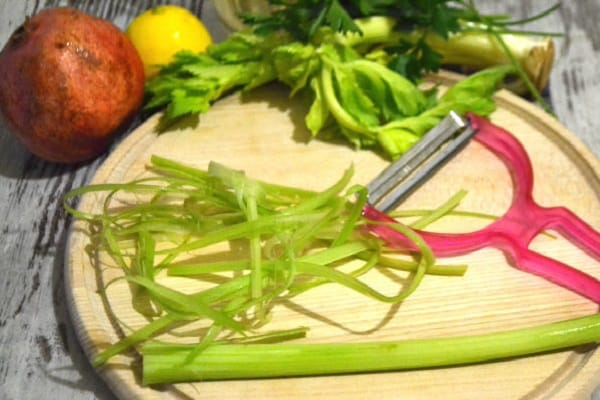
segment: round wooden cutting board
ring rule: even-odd
[[[499,251],[486,249],[461,257],[439,260],[443,263],[468,263],[468,272],[462,277],[426,276],[418,290],[402,304],[391,307],[327,284],[295,299],[293,306],[275,308],[272,328],[307,326],[311,329],[305,342],[378,341],[465,335],[538,325],[598,312],[598,305],[566,290],[511,267]],[[121,142],[101,167],[91,183],[124,182],[144,176],[151,155],[156,154],[204,169],[211,160],[243,171],[257,179],[317,190],[332,185],[351,164],[355,169],[354,183],[365,184],[389,163],[372,152],[311,138],[302,121],[306,110],[298,101],[288,99],[288,91],[272,85],[243,96],[234,95],[218,102],[206,115],[161,135],[154,132],[159,116],[154,116]],[[206,399],[370,399],[544,399],[587,399],[600,383],[600,354],[593,346],[571,350],[471,366],[412,371],[285,379],[240,380],[178,384],[154,388],[142,387],[139,378],[139,361],[135,355],[118,356],[98,371],[121,399],[160,399],[183,398]],[[515,134],[529,152],[535,171],[535,197],[542,206],[564,205],[600,230],[600,163],[576,138],[549,115],[504,90],[497,95],[498,107],[491,120]],[[67,288],[75,328],[89,358],[120,338],[122,331],[116,320],[135,328],[144,325],[144,320],[132,312],[127,285],[110,287],[106,303],[97,293],[103,271],[88,255],[86,225],[78,221],[73,228],[68,249]],[[474,141],[401,205],[401,209],[434,208],[460,189],[469,191],[460,209],[500,215],[510,204],[512,187],[508,170],[496,157]],[[600,263],[560,237],[542,235],[531,245],[538,251],[600,277]],[[482,220],[452,217],[434,227],[443,231],[469,231],[482,226]],[[379,280],[396,292],[406,275],[374,276],[367,279]],[[87,211],[98,210],[102,198],[86,194],[80,201],[79,208]],[[435,79],[447,84],[457,77],[445,74]]]

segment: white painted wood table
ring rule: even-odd
[[[83,165],[67,166],[44,162],[29,154],[0,124],[0,399],[13,400],[44,399],[114,399],[113,395],[90,366],[77,341],[66,309],[64,279],[64,258],[69,220],[61,206],[62,196],[67,190],[86,184],[104,158]],[[531,25],[532,29],[564,33],[564,37],[556,40],[557,56],[550,82],[549,98],[559,121],[575,134],[600,158],[600,23],[600,0],[583,0],[564,3],[558,12]],[[0,0],[0,44],[4,44],[10,35],[23,21],[25,17],[45,7],[72,4],[84,4],[123,28],[128,22],[122,1]],[[547,8],[555,2],[547,0],[479,0],[475,2],[483,12],[508,13],[515,17],[526,17]],[[199,12],[217,39],[223,36],[210,2],[184,1],[174,2],[185,5]],[[142,8],[161,2],[139,0],[136,6]],[[600,400],[600,382],[593,397]]]

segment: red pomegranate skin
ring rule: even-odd
[[[48,161],[63,163],[75,163],[92,159],[104,152],[118,133],[128,124],[141,107],[144,91],[144,76],[143,65],[138,53],[130,41],[118,27],[109,22],[67,7],[59,7],[45,10],[26,20],[22,26],[15,31],[0,53],[0,112],[9,130],[34,154]]]

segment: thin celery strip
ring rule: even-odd
[[[222,342],[217,342],[220,344],[256,344],[260,343],[264,344],[268,343],[270,344],[304,338],[310,329],[304,327],[300,327],[281,331],[269,332],[252,336],[248,336],[230,339]]]
[[[219,285],[191,295],[193,299],[197,298],[208,304],[216,303],[237,295],[240,293],[245,293],[247,294],[250,283],[250,275],[241,275],[243,276],[235,277]]]
[[[331,264],[356,255],[371,248],[368,244],[362,241],[355,241],[351,242],[348,242],[342,245],[334,246],[312,253],[297,258],[297,261],[306,263],[319,264]]]
[[[205,274],[224,272],[238,272],[248,270],[252,267],[249,260],[233,260],[235,261],[211,262],[196,264],[191,264],[173,265],[168,267],[167,272],[168,276],[197,276]]]
[[[289,287],[289,296],[292,297],[311,289],[324,284],[335,283],[341,284],[351,289],[361,291],[361,287],[364,286],[368,288],[366,291],[362,291],[363,296],[364,295],[370,296],[370,291],[377,293],[374,297],[380,296],[385,297],[373,289],[369,289],[368,286],[362,284],[362,283],[356,279],[367,272],[375,266],[378,260],[378,256],[374,255],[358,268],[346,274],[345,280],[350,281],[350,284],[345,284],[337,281],[338,276],[335,273],[331,274],[325,274],[321,275],[317,273],[313,275],[313,279],[307,282],[295,283]],[[305,269],[305,272],[310,272]]]
[[[366,250],[365,244],[361,242],[354,242],[328,249],[314,255],[310,255],[302,258],[302,262],[310,264],[332,264],[350,257],[360,257],[365,252],[360,249]],[[324,284],[337,282],[330,278],[336,278],[336,276],[325,277],[321,276],[307,282],[295,283],[289,287],[289,296],[292,297],[308,290]],[[347,276],[354,279],[366,273],[376,265],[379,259],[379,252],[372,252],[371,257],[363,265],[356,269],[347,273]],[[296,265],[296,271],[300,270]]]
[[[138,236],[136,257],[133,264],[134,268],[132,274],[141,276],[151,281],[155,279],[154,259],[155,241],[151,234],[146,231],[141,231]],[[133,305],[135,310],[146,316],[156,316],[159,312],[153,305],[152,297],[144,287],[136,286],[138,289],[132,297]]]
[[[106,245],[109,250],[110,254],[113,259],[126,275],[130,273],[128,265],[115,237],[113,231],[107,224],[108,220],[104,219],[102,221],[102,242]]]
[[[201,170],[169,159],[154,155],[151,158],[152,167],[159,172],[186,178],[196,179],[203,182],[210,174],[206,171]],[[277,198],[281,197],[289,200],[292,199],[298,199],[312,196],[315,192],[298,188],[293,188],[281,185],[274,184],[262,181],[256,180],[255,181],[264,188],[266,193],[268,193],[270,197]]]
[[[255,221],[249,221],[229,226],[225,226],[210,233],[199,239],[193,240],[187,243],[171,249],[158,250],[156,254],[164,254],[172,251],[185,252],[196,250],[218,243],[236,239],[242,239],[257,233],[271,234],[280,229],[291,229],[307,223],[313,223],[323,217],[323,212],[317,212],[300,215],[266,215]]]
[[[93,365],[97,367],[103,365],[111,358],[128,350],[132,347],[151,338],[153,336],[171,326],[182,319],[182,317],[172,314],[167,314],[154,320],[138,330],[128,335],[116,343],[94,356],[92,360]]]
[[[460,190],[440,206],[435,209],[431,212],[421,218],[410,225],[414,229],[422,229],[426,227],[449,213],[455,209],[460,203],[462,199],[466,196],[467,192],[464,190]]]
[[[348,195],[356,194],[356,199],[349,212],[337,238],[332,243],[332,248],[347,241],[354,230],[361,217],[363,208],[367,201],[368,196],[366,188],[361,186],[355,186],[348,191]]]
[[[67,212],[79,219],[90,220],[96,219],[99,215],[95,214],[82,212],[70,204],[72,200],[83,195],[95,192],[105,192],[117,190],[127,190],[127,185],[121,184],[95,184],[73,189],[66,193],[63,199],[63,206]],[[157,188],[152,185],[148,185],[136,184],[136,190],[154,190]]]
[[[183,361],[182,366],[191,363],[196,357],[198,355],[210,346],[216,340],[223,330],[222,326],[213,324],[209,328],[206,334],[202,337],[201,337],[200,341],[187,356]]]
[[[428,267],[427,273],[432,275],[451,276],[461,276],[465,274],[467,269],[467,265],[444,264],[444,265],[433,264]],[[383,255],[379,255],[379,264],[387,268],[396,269],[407,271],[414,271],[417,267],[417,262],[413,261],[399,259],[395,257],[391,257]]]
[[[250,245],[251,283],[250,285],[251,299],[257,299],[261,298],[263,294],[262,273],[262,259],[261,238],[259,233],[256,233],[249,237]],[[247,217],[248,221],[255,221],[259,219],[259,217],[255,195],[250,195],[247,199]],[[258,319],[264,319],[264,311],[262,305],[258,304],[256,312]]]
[[[298,262],[297,267],[298,273],[303,274],[307,274],[325,279],[331,282],[334,282],[367,296],[382,302],[391,303],[396,303],[405,299],[409,294],[413,292],[420,282],[424,274],[420,274],[414,278],[406,289],[401,291],[398,295],[392,296],[385,295],[350,275],[328,267],[317,264],[306,263]]]
[[[447,212],[443,217],[451,216],[466,217],[486,220],[493,221],[498,219],[498,215],[489,214],[477,212],[460,210],[453,209]],[[400,218],[411,217],[426,217],[436,210],[418,210],[414,209],[412,210],[395,210],[387,215],[396,219]],[[547,231],[540,233],[546,237],[553,238],[557,238],[557,236]],[[409,225],[414,228],[413,224]]]
[[[143,384],[148,385],[172,382],[300,376],[400,370],[462,365],[541,353],[563,349],[600,341],[600,313],[589,316],[543,325],[486,334],[428,339],[418,339],[390,342],[307,344],[296,344],[284,343],[275,345],[265,344],[240,345],[236,344],[210,346],[197,356],[192,364],[181,364],[194,346],[147,343],[143,346]]]
[[[156,155],[152,155],[150,160],[152,167],[159,171],[167,173],[170,176],[174,176],[190,180],[201,182],[205,182],[209,175],[209,172],[196,168],[162,157]]]
[[[338,221],[340,216],[344,215],[344,211],[346,206],[345,201],[338,198],[334,199],[328,204],[327,211],[320,219],[311,224],[304,224],[298,227],[289,238],[288,244],[293,252],[298,253],[302,253],[310,249],[323,232],[329,229],[333,229],[338,236],[339,228]]]
[[[301,214],[305,213],[311,210],[313,210],[325,205],[338,196],[341,191],[347,186],[354,173],[354,168],[352,166],[346,170],[341,178],[335,183],[332,186],[321,192],[316,194],[307,200],[297,205],[286,210],[286,213]]]
[[[227,327],[235,331],[244,331],[243,325],[224,313],[213,309],[207,304],[203,302],[200,298],[184,294],[180,292],[139,276],[131,276],[126,279],[147,289],[158,300],[165,306],[183,315],[202,317],[207,317],[213,320],[222,326]]]
[[[339,246],[326,248],[297,258],[296,261],[308,263],[325,264],[331,264],[357,255],[362,252],[372,247],[361,241],[353,241]],[[224,272],[250,270],[252,265],[249,260],[234,260],[220,262],[172,266],[167,269],[170,276],[195,276],[207,273]],[[275,266],[273,261],[263,260],[263,267],[266,269],[271,269]]]

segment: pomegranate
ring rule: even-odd
[[[34,154],[48,161],[64,163],[74,163],[93,159],[105,151],[116,135],[126,127],[142,105],[144,90],[144,71],[142,62],[134,46],[120,29],[110,22],[68,7],[60,7],[44,10],[26,20],[12,35],[0,53],[0,114],[10,132]]]

